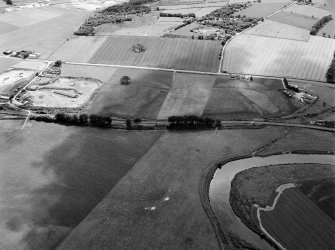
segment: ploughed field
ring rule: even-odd
[[[100,90],[98,95],[89,109],[88,112],[127,118],[137,118],[156,119],[163,103],[171,87],[173,74],[172,72],[131,69],[120,68],[116,70],[108,81]],[[126,75],[129,76],[132,82],[128,85],[120,85],[120,78]]]
[[[21,131],[21,121],[16,121],[17,125],[4,121],[0,121],[0,187],[1,191],[0,196],[2,203],[0,210],[0,249],[54,249],[83,218],[88,214],[147,151],[161,135],[161,132],[154,131],[146,132],[107,130],[91,128],[68,127],[59,125],[33,122],[28,124]]]
[[[332,249],[335,244],[335,222],[325,214],[309,199],[297,188],[288,188],[283,191],[279,198],[274,210],[270,211],[260,211],[260,218],[263,226],[271,236],[275,238],[281,245],[287,249]]]
[[[166,68],[188,70],[210,72],[217,72],[220,63],[219,58],[221,47],[220,43],[216,41],[202,41],[186,39],[181,39],[177,38],[173,39],[168,38],[146,37],[116,36],[110,36],[93,55],[89,61],[91,63],[111,64],[118,65],[140,66],[160,68]],[[137,53],[132,50],[132,47],[138,44],[143,44],[145,51]]]
[[[92,103],[88,108],[87,112],[126,118],[143,118],[152,120],[159,119],[166,119],[170,116],[179,115],[191,115],[206,116],[214,118],[223,119],[266,117],[279,117],[290,114],[305,106],[293,99],[287,97],[279,91],[284,87],[280,80],[263,80],[254,78],[254,81],[232,80],[227,77],[219,77],[219,76],[150,70],[123,68],[110,68],[106,67],[105,70],[113,73],[98,92]],[[120,79],[124,76],[129,76],[131,83],[127,85],[120,85]],[[72,68],[79,67],[83,67],[71,65]],[[71,70],[66,74],[70,75]],[[64,68],[69,65],[63,65]],[[90,72],[94,72],[93,68]]]
[[[326,73],[331,62],[335,48],[335,41],[332,39],[327,39],[311,36],[308,42],[249,35],[239,35],[230,42],[225,49],[223,58],[222,71],[226,71],[232,73],[241,73],[257,75],[284,77],[288,77],[300,79],[322,81],[326,81]]]

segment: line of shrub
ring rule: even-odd
[[[331,15],[326,16],[322,17],[319,21],[312,26],[312,30],[310,31],[310,35],[316,35],[320,29],[322,29],[327,23],[333,19]]]
[[[184,129],[206,129],[210,128],[212,129],[221,127],[221,122],[218,120],[214,120],[208,117],[201,117],[194,115],[187,115],[185,116],[172,116],[168,117],[168,123],[167,129],[173,130]]]
[[[335,53],[334,51],[334,56],[332,61],[330,65],[328,71],[327,69],[326,78],[328,83],[335,83]]]

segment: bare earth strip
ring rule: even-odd
[[[259,75],[265,75],[281,77],[288,77],[300,79],[320,81],[325,81],[325,75],[319,73],[327,70],[332,59],[332,53],[327,52],[335,50],[335,40],[318,37],[310,37],[308,42],[248,35],[240,35],[232,40],[226,47],[223,60],[222,70],[233,73],[241,73]],[[313,76],[306,68],[314,70]],[[292,67],[296,67],[293,71]]]
[[[295,249],[299,250],[308,249],[331,249],[335,244],[335,223],[297,188],[290,188],[283,191],[273,211],[260,211],[260,217],[264,228],[278,241],[287,249]]]
[[[215,81],[215,77],[206,75],[197,75],[177,73],[174,77],[173,85],[165,100],[163,105],[158,115],[158,119],[166,119],[170,116],[177,115],[201,115],[204,109],[211,92],[211,89]]]
[[[208,62],[213,60],[213,54],[219,56],[221,44],[216,41],[200,41],[188,39],[181,39],[177,38],[173,39],[169,38],[122,36],[110,36],[101,46],[92,57],[90,61],[92,63],[139,66],[158,67],[158,68],[162,67],[176,69],[193,70],[216,72],[220,62],[218,58],[208,69],[206,66]],[[193,69],[193,64],[192,57],[199,53],[201,54],[205,52],[204,60]],[[132,51],[132,46],[140,43],[145,47],[145,51],[140,53],[136,53]],[[170,48],[169,53],[165,53],[168,48]]]
[[[90,59],[101,45],[106,41],[107,37],[108,36],[100,36],[98,37],[76,37],[73,39],[64,43],[49,59],[50,60],[74,61],[75,62],[88,62]]]
[[[251,29],[245,32],[244,34],[250,35],[254,35],[270,37],[288,39],[297,40],[308,41],[309,37],[310,37],[309,30],[282,23],[270,20],[264,20],[266,21],[259,24]]]

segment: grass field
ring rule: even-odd
[[[61,69],[61,76],[68,77],[85,77],[98,79],[106,84],[108,81],[117,69],[118,68],[109,67],[97,66],[79,65],[75,65],[63,63]]]
[[[292,13],[305,16],[312,17],[319,19],[320,19],[325,16],[331,15],[331,12],[318,8],[310,6],[295,4],[284,10],[286,12]]]
[[[211,225],[201,205],[199,197],[199,183],[203,170],[222,159],[248,153],[263,144],[271,140],[279,128],[269,128],[257,130],[228,130],[188,132],[165,133],[148,152],[111,191],[106,197],[67,238],[60,247],[60,249],[146,249],[218,249],[217,242]]]
[[[310,200],[296,188],[290,188],[285,190],[283,194],[279,198],[278,202],[274,210],[270,211],[261,211],[260,216],[263,226],[270,234],[273,237],[282,244],[286,249],[332,249],[335,244],[334,233],[335,235],[335,222],[327,216]]]
[[[264,117],[278,117],[292,113],[303,106],[297,102],[283,95],[279,90],[283,88],[281,81],[277,80],[258,80],[256,79],[252,82],[246,81],[232,80],[222,77],[218,77],[215,82],[208,101],[202,114],[205,116],[222,119],[228,119]]]
[[[232,40],[227,46],[224,52],[222,70],[227,72],[284,77],[321,81],[325,81],[325,75],[331,61],[333,53],[335,49],[335,41],[331,39],[327,39],[318,37],[310,37],[308,42],[274,38],[246,35],[240,35]]]
[[[277,38],[288,39],[295,40],[308,41],[310,35],[308,30],[293,26],[294,25],[289,25],[282,23],[270,20],[266,20],[247,31],[243,34],[261,36]]]
[[[2,130],[4,121],[0,121],[0,184],[1,190],[0,197],[3,202],[0,211],[0,249],[54,249],[57,245],[104,197],[148,150],[161,135],[161,132],[154,131],[146,132],[133,132],[87,128],[70,127],[43,123],[32,123],[27,125],[24,130],[11,131],[12,126],[6,131]]]
[[[265,17],[266,17],[281,9],[290,3],[288,0],[287,2],[281,3],[268,3],[254,4],[251,6],[238,12],[234,13],[235,16],[238,15],[256,18]]]
[[[203,71],[216,72],[219,65],[219,56],[221,46],[219,42],[211,41],[200,41],[188,39],[179,39],[147,37],[114,36],[110,36],[107,40],[97,51],[90,60],[91,63],[99,63],[121,65],[142,66],[164,68],[183,69],[188,70]],[[132,51],[132,46],[139,43],[142,44],[146,50],[140,53],[136,53]]]
[[[326,37],[328,37],[328,35],[330,35],[332,39],[333,38],[335,37],[335,20],[332,20],[326,24],[317,34],[319,36],[323,36],[323,33],[326,33]]]
[[[315,180],[308,180],[301,183],[298,187],[306,196],[318,206],[321,210],[333,220],[335,221],[335,198],[334,194],[335,190],[335,176],[331,177],[329,175],[329,177],[319,180],[321,179]]]
[[[42,54],[40,58],[44,59],[46,58],[66,41],[66,39],[72,36],[73,32],[88,14],[83,12],[75,11],[53,7],[42,7],[40,8],[31,8],[24,11],[18,11],[14,13],[18,16],[16,17],[9,16],[7,21],[7,15],[13,15],[14,12],[10,12],[0,16],[0,22],[8,22],[13,23],[25,20],[25,16],[29,17],[32,16],[33,21],[26,20],[31,25],[24,26],[24,22],[21,24],[17,23],[19,28],[13,30],[13,31],[0,34],[0,52],[8,49],[17,50],[31,50]],[[40,11],[46,11],[38,15],[38,19],[33,16],[37,9]],[[51,14],[52,18],[48,18],[48,13],[56,13],[55,15]]]
[[[306,16],[283,11],[278,13],[277,14],[270,17],[269,19],[275,21],[286,24],[291,25],[305,29],[310,30],[312,27],[318,20],[317,18],[313,18],[308,16]]]
[[[54,53],[47,59],[52,60],[59,60],[73,62],[88,62],[90,59],[103,43],[107,40],[107,36],[99,36],[97,37],[76,37],[66,42]]]
[[[163,105],[158,115],[158,119],[166,119],[170,116],[177,115],[196,115],[201,116],[207,102],[209,98],[211,90],[215,80],[214,76],[205,75],[187,74],[176,73],[174,76],[173,84],[171,89],[165,100]]]
[[[129,69],[119,68],[115,72],[105,85],[101,88],[98,95],[89,110],[92,113],[97,113],[107,115],[113,115],[121,117],[156,119],[158,114],[171,86],[172,82],[173,73],[171,72],[156,71],[133,69]],[[120,85],[120,78],[126,75],[131,78],[131,85]]]

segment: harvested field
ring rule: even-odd
[[[202,41],[178,38],[173,39],[169,38],[139,37],[110,36],[107,40],[97,51],[90,61],[92,63],[99,63],[120,65],[141,66],[190,70],[212,72],[216,72],[217,68],[219,65],[219,59],[221,44],[216,41]],[[139,53],[132,52],[132,46],[138,44],[142,44],[146,51]]]
[[[109,81],[100,90],[98,95],[89,110],[89,112],[128,118],[139,118],[156,119],[158,114],[171,86],[173,74],[172,72],[155,71],[136,69],[131,69],[121,68],[117,69]],[[120,85],[120,78],[126,75],[130,77],[131,81],[130,85]]]
[[[255,79],[252,82],[248,81],[232,80],[222,77],[218,77],[215,82],[208,101],[202,114],[202,115],[220,119],[235,119],[242,118],[244,119],[262,117],[279,117],[290,114],[304,106],[290,98],[288,98],[278,90],[283,88],[282,84],[280,80],[263,80]]]
[[[26,84],[34,76],[35,72],[35,71],[30,70],[18,69],[13,69],[2,72],[0,75],[0,94],[7,95],[9,96],[15,93],[14,89],[19,88]]]
[[[78,108],[84,105],[89,101],[91,96],[96,89],[100,87],[101,83],[97,80],[81,78],[58,78],[60,79],[53,80],[47,83],[39,84],[36,81],[34,85],[30,86],[29,87],[28,91],[22,96],[21,100],[28,100],[32,103],[30,105],[34,107],[39,107],[72,108]]]
[[[282,23],[270,20],[265,20],[265,21],[246,31],[244,34],[261,36],[277,38],[288,39],[295,40],[308,41],[310,36],[309,31],[310,30],[300,28]]]
[[[247,74],[260,75],[284,77],[322,81],[326,80],[325,75],[331,61],[335,47],[335,41],[331,39],[326,39],[318,37],[310,37],[308,42],[247,35],[239,35],[228,44],[225,50],[223,59],[222,70],[233,73],[243,73]]]
[[[11,126],[8,131],[0,132],[0,181],[1,192],[0,197],[3,202],[0,211],[0,249],[54,249],[68,234],[105,196],[132,167],[149,149],[161,135],[161,132],[154,131],[146,132],[134,132],[88,128],[70,127],[51,124],[32,122],[22,130],[13,130]],[[0,121],[0,131],[4,128],[2,124],[9,121]],[[137,146],[140,141],[142,146]]]
[[[90,59],[100,47],[107,39],[107,36],[89,37],[84,36],[82,37],[76,37],[66,42],[54,53],[49,57],[49,60],[59,60],[71,62],[88,62]]]
[[[270,17],[269,19],[275,21],[286,24],[291,25],[305,29],[310,30],[311,30],[312,26],[319,20],[316,18],[314,18],[306,16],[296,14],[282,11],[277,14]]]
[[[51,19],[61,16],[62,14],[61,12],[57,12],[48,10],[48,8],[28,8],[18,11],[6,12],[0,16],[0,22],[1,22],[20,27],[28,26],[42,22]]]
[[[297,188],[291,188],[284,190],[278,201],[274,210],[270,211],[261,211],[260,216],[263,227],[283,246],[288,249],[324,249],[332,249],[335,244],[335,222],[327,216]]]
[[[238,15],[255,18],[267,17],[272,14],[281,9],[291,3],[288,1],[284,3],[266,3],[254,4],[251,6],[238,12],[234,13],[235,16]]]
[[[170,116],[179,115],[196,115],[201,116],[208,100],[215,80],[215,76],[205,75],[175,73],[172,87],[164,102],[164,103],[158,115],[158,119],[166,119]]]
[[[46,67],[47,63],[43,62],[26,61],[19,61],[18,63],[12,66],[12,68],[25,69],[29,69],[37,71],[43,70]]]
[[[81,65],[65,64],[63,62],[61,69],[61,76],[66,77],[79,77],[92,78],[99,79],[102,83],[107,83],[108,81],[117,69],[117,68],[110,67],[98,66]]]
[[[9,23],[0,21],[0,34],[2,34],[13,31],[14,30],[20,28],[17,26],[13,25]]]
[[[294,4],[295,5],[292,5],[288,8],[283,11],[287,12],[305,16],[312,17],[317,18],[315,19],[320,19],[325,16],[331,15],[331,13],[330,11],[322,10],[322,9],[311,6]]]
[[[330,36],[330,38],[335,38],[335,20],[332,20],[326,24],[317,34],[319,36],[323,36],[324,33],[326,33],[326,35],[327,39],[329,34]]]
[[[0,50],[2,51],[7,49],[18,50],[31,50],[42,54],[40,58],[44,59],[46,58],[66,41],[66,39],[72,36],[73,32],[76,28],[83,20],[88,13],[57,8],[57,10],[53,10],[53,7],[49,7],[45,9],[49,12],[55,11],[61,13],[61,15],[48,19],[37,22],[28,26],[23,26],[10,32],[0,35]],[[31,8],[26,10],[29,15],[29,11],[34,14],[34,10],[41,8]],[[17,11],[18,15],[20,15],[21,11]],[[0,20],[2,22],[1,18],[5,15],[1,15]],[[16,20],[21,20],[19,16]]]
[[[227,130],[209,131],[165,133],[148,152],[111,191],[106,197],[85,219],[70,235],[58,249],[121,249],[218,249],[217,241],[211,225],[200,202],[199,195],[199,181],[204,170],[212,164],[222,159],[248,153],[272,139],[274,134],[281,129],[274,128],[256,130]]]

